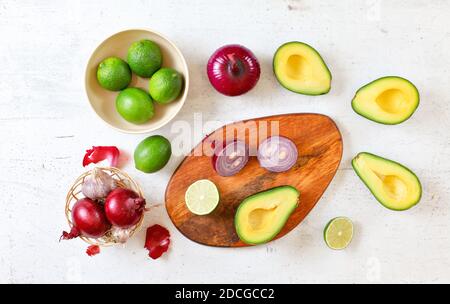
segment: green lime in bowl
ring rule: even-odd
[[[151,40],[147,39],[142,39],[131,44],[130,48],[128,49],[127,58],[128,63],[134,73],[142,77],[147,78],[151,76],[161,67],[162,63],[162,53],[160,48],[157,43]]]
[[[154,73],[149,82],[149,92],[153,99],[158,103],[163,104],[167,104],[175,100],[179,95],[182,89],[183,79],[180,73],[175,70],[171,68],[163,68]]]
[[[142,124],[146,122],[153,117],[155,112],[153,103],[151,97],[144,90],[137,88],[127,88],[119,93],[116,99],[116,108],[119,114],[126,120],[131,123],[138,124]]]
[[[127,87],[130,82],[132,77],[130,68],[126,62],[120,58],[116,57],[109,57],[102,61],[99,65],[97,71],[97,79],[100,85],[104,88],[111,91],[119,91]]]

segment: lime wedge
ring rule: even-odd
[[[353,235],[353,225],[352,221],[348,218],[344,217],[336,217],[328,222],[324,230],[324,238],[325,242],[329,248],[336,250],[340,250],[346,248],[350,243],[352,239]]]
[[[193,213],[197,215],[205,215],[211,213],[217,206],[219,202],[219,193],[217,188],[215,184],[209,180],[203,179],[195,182],[189,186],[185,194],[185,202],[189,210]]]

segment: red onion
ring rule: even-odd
[[[298,152],[295,144],[289,139],[285,137],[279,136],[273,136],[266,139],[259,145],[257,157],[261,167],[263,167],[270,171],[275,172],[283,172],[289,170],[297,161],[298,156]]]
[[[122,228],[128,228],[138,223],[142,216],[144,211],[145,205],[145,199],[141,198],[137,193],[129,189],[117,188],[109,193],[105,201],[105,210],[107,219],[115,226]]]
[[[73,225],[72,230],[68,233],[64,231],[61,239],[71,239],[77,237],[81,235],[87,237],[93,238],[97,238],[101,237],[110,229],[111,225],[106,218],[104,210],[101,205],[88,198],[84,198],[77,201],[72,208],[72,217]]]
[[[234,140],[226,143],[218,147],[216,145],[212,160],[214,169],[219,175],[224,176],[231,176],[236,174],[247,164],[249,157],[249,150],[247,145],[242,141],[238,140]]]
[[[260,76],[260,66],[254,54],[248,49],[240,45],[225,45],[214,52],[210,58],[207,65],[207,71],[208,77],[213,87],[219,92],[228,96],[236,96],[246,93],[254,87],[258,81]]]

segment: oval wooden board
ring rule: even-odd
[[[281,185],[290,185],[296,187],[300,192],[299,205],[276,238],[282,237],[298,225],[312,209],[320,198],[334,176],[341,160],[343,148],[341,135],[334,121],[326,116],[318,114],[301,113],[279,115],[238,122],[222,127],[208,136],[186,157],[175,171],[168,184],[165,195],[166,209],[173,223],[182,234],[193,241],[210,246],[229,247],[241,247],[247,245],[239,240],[234,227],[234,217],[236,209],[242,200],[249,195]],[[249,145],[251,155],[255,155],[258,143],[277,132],[271,131],[271,126],[278,126],[280,135],[290,138],[297,146],[299,155],[296,165],[288,171],[283,173],[272,173],[260,167],[255,156],[251,157],[247,165],[237,175],[230,177],[221,177],[214,171],[210,156],[212,152],[211,143],[215,140],[238,138],[246,141]],[[218,207],[209,215],[199,216],[192,214],[187,208],[184,202],[184,194],[189,185],[200,179],[209,179],[217,185],[221,198]]]

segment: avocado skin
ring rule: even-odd
[[[279,84],[284,88],[292,92],[299,94],[310,96],[318,96],[328,94],[331,89],[331,84],[328,90],[317,94],[304,92],[297,91],[287,87],[280,81],[279,81],[277,75],[276,77],[275,66],[276,64],[275,59],[277,52],[282,48],[290,44],[301,44],[306,46],[315,52],[321,60],[326,70],[330,77],[330,81],[332,81],[332,75],[327,65],[318,51],[314,48],[308,44],[303,42],[297,41],[291,41],[285,43],[278,47],[275,53],[274,54],[272,64],[273,71]]]
[[[395,161],[385,158],[379,156],[372,153],[366,152],[360,152],[353,158],[351,163],[354,171],[360,179],[369,190],[379,203],[384,207],[390,210],[395,211],[404,211],[410,209],[416,205],[418,204],[421,199],[422,195],[422,186],[420,180],[415,173],[410,170],[410,169],[399,163]],[[417,179],[420,189],[420,195],[417,200],[407,208],[405,209],[398,209],[390,207],[385,204],[379,199],[377,195],[369,186],[364,180],[361,176],[356,168],[355,163],[356,159],[363,154],[370,155],[374,157],[378,158],[382,160],[394,163],[405,169],[409,172]]]
[[[280,225],[282,226],[274,232],[274,233],[264,240],[260,242],[253,242],[244,238],[240,232],[239,225],[235,225],[236,232],[241,240],[247,244],[252,245],[257,245],[266,243],[275,238],[282,229],[290,216],[297,207],[299,199],[300,193],[295,187],[288,185],[281,185],[283,186],[278,186],[270,189],[261,191],[247,197],[241,202],[236,211],[235,216],[234,222],[237,223],[238,221],[239,210],[243,207],[248,200],[263,195],[265,195],[271,192],[274,192],[286,189],[292,190],[296,192],[298,197],[296,203],[291,210],[287,213],[284,225]]]
[[[420,103],[420,96],[419,92],[417,88],[412,82],[405,78],[398,76],[385,76],[374,80],[361,87],[356,91],[351,103],[352,108],[354,112],[361,116],[374,122],[386,125],[396,125],[401,123],[407,120],[414,114]],[[394,123],[384,122],[377,121],[376,119],[359,113],[354,104],[354,100],[359,91],[375,83],[380,80],[384,79],[388,79],[389,78],[394,78],[401,79],[409,83],[415,90],[417,94],[417,103],[416,105],[409,115],[404,119],[400,121]]]

